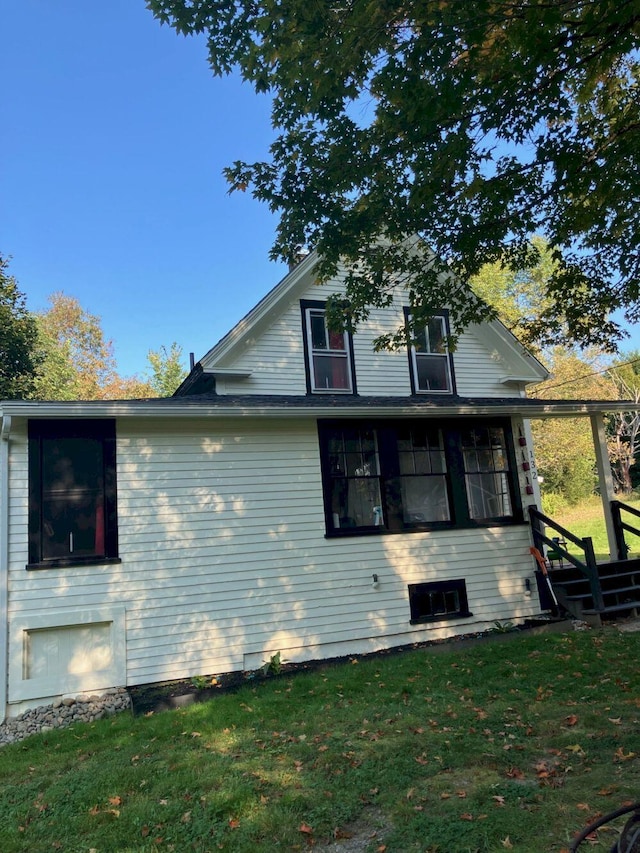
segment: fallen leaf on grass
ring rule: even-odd
[[[573,714],[566,716],[565,721],[568,726],[574,726],[578,721],[578,716],[574,714]]]
[[[108,800],[111,805],[116,806],[122,805],[122,798],[119,796],[108,797],[110,798]]]
[[[615,751],[613,760],[615,762],[613,763],[629,761],[636,757],[636,753],[630,751],[630,752],[625,754],[622,746]]]
[[[473,815],[470,813],[463,813],[459,816],[461,820],[469,821],[473,821],[474,819]]]
[[[492,797],[496,804],[496,806],[500,807],[505,805],[505,797],[501,795],[495,795]]]
[[[232,819],[234,818],[230,819],[229,818],[228,824],[230,829],[237,829],[240,825],[240,821],[237,819]]]
[[[512,767],[507,770],[505,775],[509,778],[516,779],[524,779],[525,775],[523,771],[516,767]]]
[[[506,837],[506,838],[501,841],[501,843],[504,848],[511,849],[513,848],[513,844],[511,841],[509,836]]]
[[[299,828],[299,832],[306,834],[310,834],[309,835],[313,833],[313,828],[306,824],[307,823],[302,823]]]
[[[334,839],[349,839],[353,837],[354,834],[336,827],[333,831],[333,835]]]

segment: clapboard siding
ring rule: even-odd
[[[127,681],[130,685],[234,669],[279,650],[287,660],[322,654],[324,649],[380,647],[473,630],[492,621],[519,618],[538,612],[537,600],[524,598],[524,577],[532,574],[526,526],[326,539],[316,423],[308,420],[270,422],[268,431],[257,421],[158,421],[126,419],[117,423],[117,458],[120,564],[26,571],[26,432],[17,428],[12,435],[9,618],[52,610],[72,615],[85,609],[119,605],[126,610]],[[472,617],[417,626],[409,625],[408,583],[465,577]],[[379,589],[372,589],[373,573],[379,576]]]
[[[341,288],[339,281],[323,285],[311,285],[302,296],[296,294],[278,318],[252,338],[241,354],[225,363],[225,367],[252,372],[248,379],[218,379],[216,385],[219,394],[306,394],[302,322],[300,299],[323,301]],[[396,331],[404,322],[403,307],[409,304],[398,291],[392,305],[384,309],[372,309],[368,320],[360,325],[353,337],[354,356],[358,394],[369,396],[382,395],[399,396],[411,394],[409,358],[406,350],[374,352],[373,341],[381,334]],[[461,335],[453,359],[458,391],[461,395],[478,396],[504,396],[505,388],[500,381],[506,371],[497,354],[488,351],[471,328]]]
[[[460,336],[459,345],[454,354],[454,361],[457,387],[458,393],[462,396],[474,396],[501,397],[505,396],[505,385],[500,381],[509,372],[496,352],[489,352],[470,327],[467,331]]]

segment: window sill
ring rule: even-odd
[[[494,527],[510,527],[527,524],[523,518],[493,519],[469,522],[465,524],[457,524],[444,522],[408,527],[397,529],[387,529],[381,526],[366,528],[344,528],[325,532],[325,538],[346,538],[360,536],[376,536],[416,534],[445,531],[484,529]]]
[[[410,625],[417,625],[446,621],[454,619],[459,619],[472,617],[473,613],[470,611],[461,612],[433,615],[435,616],[428,616],[410,620]]]
[[[84,557],[86,558],[68,559],[59,559],[36,563],[30,563],[25,566],[26,570],[40,570],[54,568],[81,567],[88,566],[120,564],[123,561],[118,557]]]

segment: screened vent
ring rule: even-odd
[[[408,585],[410,607],[411,613],[411,624],[415,624],[452,618],[459,618],[468,617],[473,614],[469,611],[465,579],[460,579],[446,581]]]

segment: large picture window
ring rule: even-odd
[[[413,344],[410,348],[410,359],[413,389],[414,393],[454,393],[453,374],[451,357],[447,346],[448,328],[448,315],[444,312],[431,317],[426,325],[415,332]]]
[[[315,302],[306,302],[302,305],[305,336],[305,346],[309,391],[313,393],[354,393],[352,361],[352,351],[350,335],[346,332],[333,332],[327,327],[324,304]]]
[[[515,467],[510,423],[493,421],[469,424],[461,419],[440,422],[428,421],[320,422],[319,427],[327,533],[331,535],[351,535],[364,532],[390,532],[522,521],[522,511],[515,484]]]
[[[60,565],[97,562],[118,558],[116,507],[115,436],[115,423],[110,420],[86,420],[68,421],[42,420],[29,423],[29,565]]]

